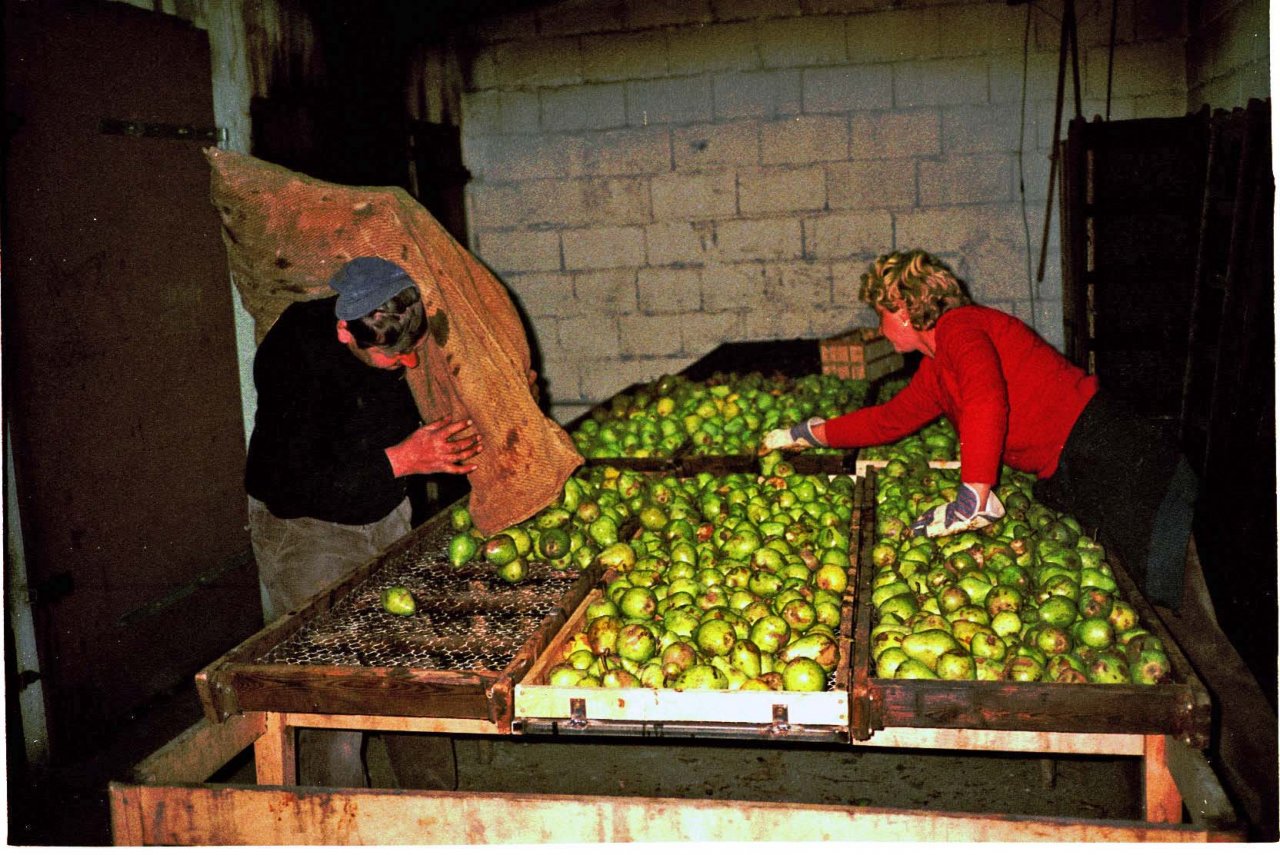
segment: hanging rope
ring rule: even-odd
[[[1019,189],[1024,236],[1027,284],[1032,328],[1037,330],[1037,291],[1032,269],[1031,237],[1027,205],[1024,166],[1025,139],[1029,52],[1033,5],[1028,3],[1024,31],[1022,82],[1019,129],[1018,158]]]
[[[1105,119],[1110,122],[1113,71],[1116,40],[1118,5],[1118,0],[1112,0],[1108,57],[1107,77],[1105,111]]]
[[[1051,163],[1046,210],[1036,282],[1042,282],[1044,277],[1059,157],[1059,139],[1061,132],[1061,116],[1065,93],[1066,60],[1070,49],[1072,61],[1076,119],[1082,116],[1081,92],[1079,72],[1078,49],[1074,0],[1064,0],[1063,16],[1061,27],[1059,61],[1054,123],[1050,157]]]

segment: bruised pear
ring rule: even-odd
[[[838,658],[838,647],[835,640],[825,635],[811,634],[802,637],[789,644],[781,653],[780,657],[782,661],[788,663],[797,658],[807,658],[812,660],[828,672],[835,668]]]
[[[907,655],[921,662],[931,670],[935,669],[940,656],[945,653],[956,650],[961,646],[950,633],[940,629],[928,629],[911,633],[901,639],[900,646]]]
[[[938,657],[935,670],[939,678],[949,680],[972,680],[975,676],[975,667],[974,660],[966,653],[958,651],[947,651]]]

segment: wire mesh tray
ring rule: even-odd
[[[449,509],[445,509],[387,551],[297,611],[287,614],[200,672],[196,677],[206,714],[216,722],[242,710],[360,715],[386,715],[483,719],[505,728],[509,718],[511,689],[599,577],[594,568],[557,570],[540,561],[529,561],[529,575],[517,586],[496,579],[491,566],[478,558],[456,569],[447,560]],[[380,605],[383,589],[400,585],[412,592],[418,608],[411,616],[393,616]]]

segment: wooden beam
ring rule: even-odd
[[[1038,731],[1001,731],[943,728],[891,728],[873,733],[869,739],[856,743],[857,746],[916,749],[998,751],[1065,754],[1139,756],[1144,755],[1144,736],[1136,734],[1091,734]]]
[[[1169,769],[1175,780],[1191,822],[1212,830],[1219,829],[1235,835],[1243,826],[1234,807],[1204,754],[1178,740],[1168,739],[1166,743],[1166,758]]]
[[[297,727],[353,730],[498,735],[503,733],[498,724],[484,720],[385,716],[375,715],[340,715],[297,713],[283,713],[282,718],[287,726]]]
[[[139,783],[196,783],[205,781],[252,744],[266,731],[263,713],[251,713],[234,716],[219,725],[204,719],[198,722],[133,768],[130,779]]]
[[[296,739],[294,727],[288,725],[283,714],[275,713],[265,713],[266,733],[255,742],[255,758],[256,778],[259,784],[270,784],[293,786],[297,784]]]
[[[1205,842],[1209,832],[1194,826],[1112,821],[759,802],[501,793],[420,792],[263,787],[243,788],[208,785],[187,788],[116,785],[112,803],[132,807],[138,819],[124,819],[115,826],[133,842],[157,845],[424,845],[703,841],[952,841]]]
[[[117,846],[143,846],[146,842],[142,811],[143,794],[152,790],[144,790],[138,785],[109,782],[109,801],[111,813],[112,842]]]
[[[1157,735],[1144,736],[1144,792],[1145,814],[1148,821],[1160,823],[1179,823],[1182,818],[1182,798],[1167,763],[1167,749],[1168,737]]]

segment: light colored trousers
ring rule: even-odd
[[[311,518],[282,519],[274,516],[261,501],[248,497],[251,540],[258,568],[264,619],[268,624],[290,611],[301,607],[323,590],[344,579],[368,561],[379,556],[411,530],[411,504],[407,498],[384,519],[365,525],[344,525]],[[368,787],[369,781],[364,759],[365,734],[360,731],[303,729],[298,732],[299,784],[306,786]],[[422,789],[451,789],[457,784],[451,738],[410,734],[388,734],[383,737],[398,787]]]

